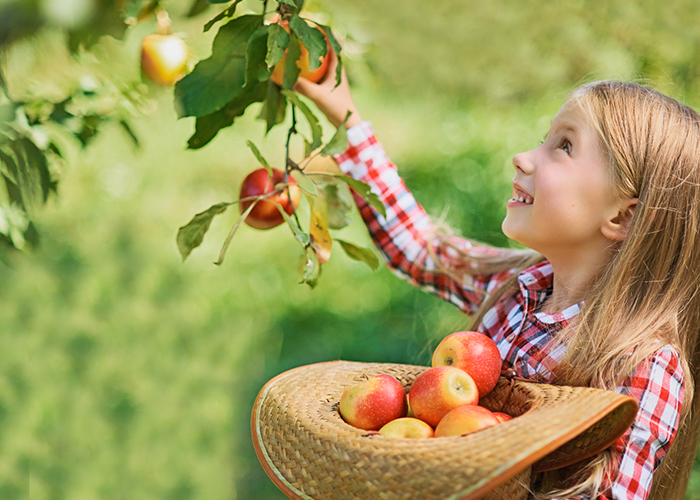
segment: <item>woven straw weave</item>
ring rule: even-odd
[[[345,388],[382,373],[395,376],[407,390],[415,378],[428,367],[393,364],[358,363],[338,361],[306,366],[283,373],[266,384],[258,395],[251,419],[253,441],[261,463],[272,480],[289,498],[309,500],[397,499],[510,500],[526,499],[531,471],[553,469],[573,463],[605,449],[629,427],[637,411],[637,403],[633,398],[610,391],[555,386],[516,381],[511,389],[510,383],[502,378],[495,389],[479,402],[482,406],[518,417],[508,422],[461,437],[422,439],[392,439],[352,427],[344,422],[338,412],[339,400]]]

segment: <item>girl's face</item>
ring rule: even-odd
[[[608,246],[610,242],[601,231],[602,227],[617,211],[608,167],[604,159],[599,139],[579,108],[568,101],[555,116],[545,141],[536,149],[515,155],[513,161],[516,172],[514,177],[512,198],[507,202],[507,215],[502,226],[504,233],[509,237],[551,259],[557,256],[569,258],[580,258],[579,252]]]

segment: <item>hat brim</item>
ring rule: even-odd
[[[251,421],[252,436],[257,455],[268,476],[289,498],[302,500],[377,498],[388,500],[405,498],[470,500],[479,498],[510,480],[520,479],[531,471],[551,470],[578,462],[609,447],[633,422],[638,408],[635,398],[599,389],[556,386],[519,381],[512,386],[502,377],[495,389],[479,402],[493,411],[503,411],[518,418],[465,436],[427,439],[393,439],[352,427],[341,418],[338,409],[340,398],[345,388],[378,374],[389,374],[398,379],[407,391],[415,378],[429,367],[410,365],[335,361],[300,367],[286,372],[269,381],[261,390],[254,405]]]

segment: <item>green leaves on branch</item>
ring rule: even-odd
[[[194,116],[199,117],[209,115],[219,110],[244,93],[246,70],[246,55],[248,47],[248,40],[262,22],[262,16],[252,15],[245,15],[235,19],[221,27],[213,43],[211,57],[199,62],[192,71],[178,82],[175,87],[175,97],[180,117]],[[251,102],[240,102],[244,110]]]
[[[277,208],[295,240],[302,247],[300,270],[301,282],[313,287],[317,284],[323,266],[331,257],[335,240],[350,258],[366,264],[374,270],[379,266],[379,260],[374,251],[334,237],[333,231],[342,229],[350,224],[350,215],[355,207],[349,187],[369,203],[381,208],[380,213],[385,213],[379,199],[364,182],[338,174],[319,172],[305,172],[293,162],[289,163],[295,167],[288,167],[287,174],[293,176],[295,183],[285,181],[276,185],[272,191],[260,196],[215,204],[208,209],[195,215],[188,223],[179,229],[176,240],[183,261],[201,244],[215,217],[221,214],[231,206],[243,202],[255,202],[243,213],[238,216],[223,245],[216,264],[222,264],[234,236],[256,203],[268,203],[278,199],[272,196],[285,191],[288,197],[290,186],[297,186],[305,196],[306,204],[295,208],[290,215],[278,203]],[[267,169],[270,176],[274,173],[268,161],[253,142],[248,141],[248,145],[257,161]],[[300,218],[305,214],[309,223],[302,225]]]
[[[222,128],[228,127],[254,103],[263,103],[258,118],[265,120],[267,132],[285,120],[288,103],[294,103],[309,123],[312,133],[311,150],[321,145],[319,121],[291,90],[300,73],[298,62],[302,54],[302,46],[308,50],[309,70],[318,69],[331,48],[338,56],[338,69],[335,77],[339,83],[342,65],[341,48],[330,27],[311,23],[298,15],[304,1],[298,0],[278,0],[278,12],[284,12],[285,25],[266,22],[263,15],[244,14],[234,18],[236,8],[241,0],[236,0],[207,23],[203,31],[211,29],[215,24],[229,18],[233,18],[221,26],[212,44],[211,56],[199,62],[190,73],[175,85],[175,102],[180,117],[196,117],[195,131],[188,141],[188,147],[192,149],[201,148],[210,142]],[[280,87],[270,80],[274,67],[284,59],[285,72]]]
[[[176,240],[177,245],[183,261],[188,257],[193,249],[201,245],[205,234],[209,229],[214,217],[224,212],[232,203],[218,203],[206,210],[195,215],[189,223],[179,229]]]

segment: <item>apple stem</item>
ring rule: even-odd
[[[167,35],[173,33],[172,27],[172,23],[167,11],[160,6],[156,12],[157,23],[156,21],[156,30],[159,35]]]

